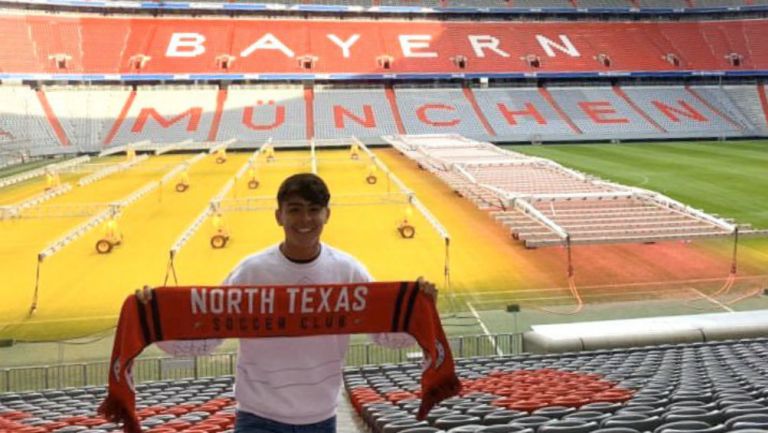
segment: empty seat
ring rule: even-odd
[[[483,423],[487,425],[508,424],[516,419],[524,417],[528,415],[528,413],[523,411],[515,410],[502,409],[488,414],[483,418]]]
[[[399,433],[439,433],[442,431],[441,430],[434,427],[430,427],[428,426],[426,427],[415,427],[400,431]]]
[[[480,425],[482,421],[480,417],[461,414],[456,414],[452,415],[449,415],[438,418],[434,423],[434,426],[441,429],[448,430],[453,428],[472,424],[476,424]]]
[[[701,421],[677,421],[675,422],[667,423],[655,428],[654,433],[721,433],[725,432],[725,425],[719,425],[713,426]]]
[[[477,430],[478,433],[534,433],[534,430],[530,428],[526,428],[518,426],[510,425],[494,425],[492,426],[486,426],[481,429]]]
[[[565,420],[553,420],[539,427],[537,431],[539,433],[589,433],[599,428],[598,424],[593,421],[587,421],[576,419],[567,419]]]
[[[402,419],[396,420],[383,425],[382,429],[380,431],[383,433],[398,433],[402,431],[410,428],[421,427],[429,427],[428,423],[425,421],[419,421],[413,418],[404,418]]]
[[[661,425],[661,419],[657,416],[650,416],[640,413],[626,413],[624,414],[617,414],[610,417],[603,421],[602,426],[605,427],[625,427],[636,428],[645,431],[652,430]]]
[[[642,433],[638,430],[633,428],[627,427],[608,427],[604,428],[601,428],[593,431],[593,433]]]
[[[736,429],[743,429],[747,428],[754,429],[763,429],[768,430],[768,414],[746,414],[730,418],[724,423],[729,430]]]

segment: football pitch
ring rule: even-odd
[[[503,146],[507,149],[535,156],[547,158],[574,169],[625,185],[640,187],[662,193],[693,207],[734,219],[740,223],[749,223],[757,228],[768,229],[768,141],[754,141],[667,142],[659,143],[551,145],[537,146]]]
[[[741,238],[738,243],[738,275],[732,290],[723,296],[713,298],[728,276],[733,252],[733,239],[574,247],[575,281],[586,304],[580,314],[569,314],[575,302],[567,285],[565,249],[557,247],[529,250],[513,240],[494,220],[440,181],[392,149],[376,149],[376,154],[451,234],[449,255],[441,238],[419,217],[415,242],[399,239],[393,227],[402,215],[402,204],[348,202],[334,207],[324,240],[358,256],[379,280],[409,278],[421,273],[436,281],[441,289],[440,308],[448,335],[520,332],[535,324],[745,310],[768,308],[768,298],[760,295],[768,283],[768,237]],[[43,267],[41,305],[35,316],[26,317],[34,275],[34,254],[63,231],[79,222],[74,218],[7,221],[0,226],[4,303],[0,310],[0,340],[55,341],[90,335],[102,358],[109,353],[109,337],[121,299],[144,282],[159,285],[168,274],[167,249],[250,154],[233,154],[223,167],[206,158],[191,170],[194,184],[188,195],[175,194],[169,184],[125,210],[123,226],[128,241],[107,257],[93,254],[94,233],[83,237]],[[504,146],[511,150],[552,159],[566,166],[607,180],[657,191],[689,205],[761,229],[768,229],[768,141],[736,141],[732,142],[691,142]],[[208,222],[177,257],[174,268],[183,284],[216,284],[243,255],[280,240],[269,206],[264,209],[225,215],[235,239],[225,250],[212,250],[208,245]],[[319,173],[326,177],[333,191],[349,197],[365,193],[366,164],[350,164],[345,150],[327,150],[318,154]],[[133,172],[106,178],[64,200],[111,200],[123,196],[161,174],[140,166]],[[290,173],[310,170],[303,151],[277,152],[280,164],[260,166],[262,185],[256,194],[240,184],[227,197],[244,198],[252,194],[272,198],[280,180]],[[3,350],[0,365],[32,363],[29,350],[46,359],[44,345],[38,343],[33,350],[22,345]],[[8,204],[33,193],[34,183],[0,191],[0,200]],[[192,156],[188,154],[162,157],[143,163],[164,170]],[[91,358],[94,351],[79,343],[68,346],[67,361]],[[522,309],[514,315],[505,311],[512,304]],[[443,279],[446,262],[450,269],[450,279]],[[50,352],[61,361],[61,347]],[[381,183],[375,193],[384,194]]]

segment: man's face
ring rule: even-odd
[[[306,200],[297,195],[291,195],[280,205],[275,214],[278,224],[283,227],[285,234],[285,242],[286,246],[294,248],[308,248],[316,246],[319,242],[322,231],[329,218],[330,210],[328,207],[313,203]]]

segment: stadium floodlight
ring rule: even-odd
[[[446,229],[430,211],[418,200],[413,192],[398,178],[391,171],[361,140],[354,136],[350,139],[371,159],[373,167],[378,167],[384,174],[389,182],[387,183],[388,193],[390,193],[389,188],[390,182],[398,187],[401,193],[408,197],[409,204],[407,209],[412,211],[411,207],[419,211],[422,215],[430,224],[444,241],[445,246],[444,269],[444,274],[445,286],[449,288],[450,282],[450,266],[449,261],[450,239],[450,235]],[[413,237],[415,234],[415,228],[410,224],[401,224],[398,230],[403,238]]]
[[[314,175],[318,173],[317,161],[316,148],[316,144],[314,139],[310,139],[310,147],[311,171]]]
[[[204,152],[183,162],[166,174],[161,181],[152,181],[120,200],[110,203],[107,209],[94,216],[90,219],[79,225],[54,241],[37,254],[37,265],[35,285],[33,298],[28,315],[33,315],[37,308],[41,267],[44,260],[56,253],[88,232],[103,222],[111,218],[126,207],[134,203],[147,194],[161,186],[163,183],[177,175],[181,171],[186,169],[206,156]]]
[[[78,182],[78,186],[84,186],[102,179],[108,176],[128,169],[148,159],[149,155],[141,155],[132,160],[119,163],[107,166],[102,169],[82,178]]]
[[[49,164],[44,167],[26,171],[17,175],[11,176],[4,178],[0,182],[0,188],[12,185],[36,177],[45,175],[46,173],[55,172],[57,173],[84,163],[90,161],[90,157],[84,156],[57,163]]]
[[[154,150],[154,155],[159,155],[178,149],[186,147],[193,143],[193,140],[189,139],[179,142],[170,143],[162,145],[158,145]]]
[[[205,208],[185,230],[174,243],[169,251],[169,261],[165,278],[166,283],[171,275],[177,280],[175,269],[175,258],[181,250],[193,236],[202,226],[205,220],[211,216],[221,218],[222,206],[222,202],[235,185],[237,180],[244,176],[247,170],[251,169],[253,163],[261,150],[256,150],[246,163],[242,165],[235,175],[225,183],[225,184],[213,198]],[[216,249],[225,247],[229,239],[229,233],[224,234],[216,233],[210,240],[211,246]]]
[[[12,206],[8,206],[6,211],[12,216],[19,217],[21,216],[21,211],[41,204],[53,198],[71,191],[72,187],[68,182],[59,186],[51,188],[40,194],[29,198],[18,203]]]

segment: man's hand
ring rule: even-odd
[[[135,292],[135,295],[139,301],[143,303],[143,304],[147,304],[152,298],[153,293],[153,289],[146,285],[141,289],[137,289]]]
[[[438,291],[436,288],[435,284],[434,284],[420,276],[417,280],[417,286],[421,292],[428,295],[432,298],[435,303],[437,302]]]

